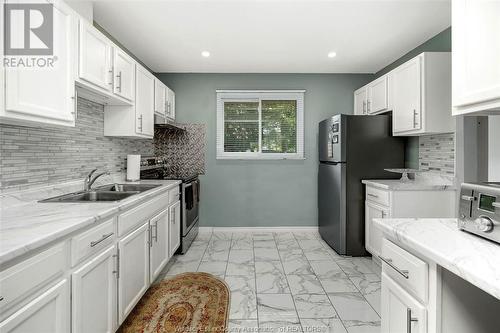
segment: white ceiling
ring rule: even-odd
[[[298,0],[189,0],[121,1],[102,0],[94,2],[94,19],[155,72],[282,73],[373,73],[381,69],[423,42],[450,26],[451,22],[451,1],[401,0],[397,1],[357,0],[338,1]],[[208,59],[200,56],[205,49],[212,55]],[[326,56],[332,50],[338,55],[333,59]]]

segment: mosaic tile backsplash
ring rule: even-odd
[[[69,128],[30,128],[0,124],[0,189],[11,188],[17,188],[21,189],[41,185],[52,184],[58,182],[77,179],[83,179],[91,168],[106,169],[113,173],[124,171],[126,154],[137,154],[150,155],[154,154],[154,145],[152,140],[139,140],[103,137],[104,111],[102,105],[80,98],[78,102],[78,119],[75,127]]]
[[[424,170],[454,175],[455,163],[455,137],[454,133],[445,133],[447,134],[428,135],[419,137],[419,169]]]
[[[155,149],[156,155],[166,158],[168,166],[167,170],[170,177],[174,178],[179,177],[187,177],[195,174],[199,175],[205,173],[205,138],[206,126],[203,124],[180,124],[187,130],[183,132],[160,129],[155,129]]]

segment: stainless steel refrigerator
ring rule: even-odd
[[[392,120],[390,115],[376,115],[372,116],[356,115],[343,115],[339,114],[320,122],[319,127],[318,214],[319,231],[322,237],[338,254],[356,256],[367,255],[364,243],[365,226],[364,219],[364,204],[365,198],[364,187],[360,180],[367,179],[382,179],[397,178],[398,175],[384,171],[384,168],[404,168],[405,150],[405,138],[392,136]]]

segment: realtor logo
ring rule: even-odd
[[[53,55],[53,4],[30,3],[15,4],[4,4],[5,13],[4,28],[5,35],[4,54],[10,56],[24,56],[28,55],[43,56],[49,56]]]

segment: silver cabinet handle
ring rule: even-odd
[[[363,100],[363,114],[366,114],[366,102],[367,101]]]
[[[143,118],[143,115],[142,114],[138,117],[139,123],[140,121],[139,127],[139,131],[142,132],[143,128],[143,120],[142,122]]]
[[[387,215],[385,211],[383,211],[381,212],[382,218],[385,218]]]
[[[122,73],[120,70],[116,76],[118,80],[118,84],[116,88],[119,92],[122,92]]]
[[[418,319],[412,317],[412,312],[410,308],[407,308],[407,333],[411,333],[412,329],[412,323],[414,322],[418,322]]]
[[[371,103],[370,100],[367,100],[367,111],[369,114],[371,107],[370,108]]]
[[[110,237],[114,234],[112,231],[111,233],[103,235],[102,235],[101,239],[100,239],[96,241],[91,241],[90,246],[91,247],[93,247],[97,245]]]
[[[413,127],[416,128],[417,126],[417,118],[418,114],[415,108],[413,111]]]
[[[112,272],[117,275],[116,276],[117,280],[119,278],[120,264],[120,253],[118,248],[117,250],[117,254],[113,255],[113,259],[114,257],[116,260],[116,269]]]
[[[463,195],[462,194],[461,199],[465,201],[470,201],[470,202],[474,201],[474,197],[472,196]]]
[[[407,279],[409,279],[409,271],[407,270],[402,270],[395,266],[392,262],[393,260],[389,258],[385,258],[381,256],[378,256],[380,259],[392,268],[398,273]]]
[[[113,68],[109,70],[108,73],[109,73],[111,77],[108,83],[108,85],[113,86],[113,79],[114,73],[113,75],[114,71]]]
[[[379,196],[378,195],[370,194],[372,193],[367,193],[368,196],[375,198],[379,198]]]
[[[153,238],[156,243],[158,240],[158,227],[157,222],[151,227],[153,227],[155,231],[154,235],[153,236],[153,232],[151,237],[152,237],[151,241],[153,241]]]

